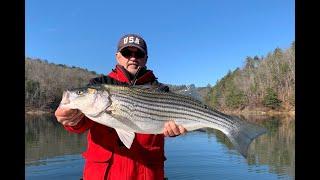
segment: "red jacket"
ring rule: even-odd
[[[163,134],[154,135],[150,134],[137,134],[130,149],[126,148],[119,139],[115,130],[113,129],[95,122],[86,117],[85,117],[75,126],[65,126],[65,129],[72,132],[81,133],[89,129],[88,136],[87,135],[88,145],[87,150],[82,154],[85,159],[85,164],[83,174],[84,180],[102,180],[106,179],[111,180],[164,180],[164,162],[165,158],[164,153],[164,138]],[[111,72],[106,78],[113,81],[116,80],[117,83],[124,83],[131,84],[128,74],[124,68],[120,66],[116,66],[116,69]],[[135,84],[143,84],[157,82],[155,77],[151,71],[144,69],[144,73],[135,80]]]

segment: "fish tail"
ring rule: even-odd
[[[237,121],[235,122],[240,124],[237,128],[233,128],[228,132],[226,134],[229,139],[234,146],[245,158],[247,157],[247,153],[249,146],[254,139],[263,134],[267,132],[266,129],[257,125],[241,120],[240,119],[236,117],[231,117],[236,119],[235,120]]]

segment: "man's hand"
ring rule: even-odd
[[[187,131],[184,127],[176,125],[174,121],[169,121],[165,123],[165,126],[163,132],[164,136],[168,137],[169,136],[173,137],[176,136],[183,134],[185,134]]]
[[[58,107],[56,111],[55,110],[55,115],[58,121],[59,122],[64,125],[70,126],[74,126],[83,118],[84,114],[80,111],[77,109],[70,109]]]

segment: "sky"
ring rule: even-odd
[[[115,0],[57,0],[53,1],[45,0],[25,0],[25,57],[44,59],[51,63],[62,64],[84,68],[103,74],[108,74],[116,65],[115,55],[117,44],[121,36],[128,33],[135,33],[141,35],[146,41],[148,48],[148,57],[147,68],[153,71],[160,82],[175,85],[194,84],[198,87],[213,85],[230,71],[243,67],[246,56],[265,56],[276,48],[288,49],[295,38],[295,0],[173,0],[163,0],[159,1],[141,0],[132,1],[126,0],[119,1]]]

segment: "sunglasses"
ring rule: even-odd
[[[119,52],[123,55],[121,56],[124,56],[126,58],[135,57],[136,59],[140,59],[145,57],[145,53],[139,49],[138,50],[134,52],[130,50],[127,48],[124,49]]]

